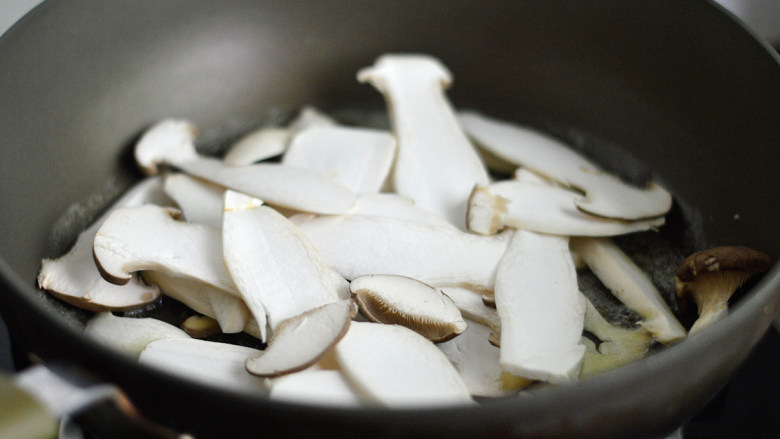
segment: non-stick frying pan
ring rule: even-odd
[[[229,428],[252,436],[355,437],[648,437],[670,431],[701,407],[719,390],[767,328],[780,302],[780,268],[776,266],[741,297],[730,316],[707,332],[637,363],[573,385],[537,389],[519,397],[484,402],[479,407],[417,410],[346,410],[271,402],[261,397],[198,385],[140,365],[87,339],[80,332],[86,314],[54,300],[34,287],[41,258],[60,255],[107,202],[138,177],[129,158],[130,146],[146,126],[164,117],[187,117],[203,127],[203,146],[218,146],[257,125],[311,103],[324,109],[382,107],[381,98],[370,87],[357,85],[353,74],[385,52],[418,52],[436,55],[455,73],[452,102],[532,125],[573,142],[601,163],[631,179],[657,178],[676,195],[671,232],[686,250],[721,244],[741,244],[779,255],[777,170],[780,133],[780,67],[776,56],[715,5],[701,1],[405,1],[383,2],[341,1],[168,1],[162,2],[45,2],[0,38],[0,265],[2,287],[0,310],[17,344],[46,360],[75,365],[123,388],[144,415],[182,431],[224,437]]]

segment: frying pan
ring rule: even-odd
[[[572,385],[544,388],[466,408],[398,410],[371,408],[352,410],[272,402],[257,396],[194,383],[139,365],[80,334],[86,314],[56,301],[34,287],[41,258],[59,256],[108,201],[138,177],[129,158],[131,145],[145,127],[164,117],[187,117],[203,127],[202,146],[219,146],[252,128],[310,103],[323,109],[382,107],[381,97],[367,86],[355,84],[354,73],[387,51],[429,53],[441,59],[456,76],[450,97],[458,108],[470,107],[526,123],[569,140],[604,165],[630,179],[656,178],[676,196],[670,231],[687,251],[708,245],[741,244],[778,256],[777,170],[780,129],[780,68],[776,56],[716,5],[700,1],[500,1],[288,2],[170,0],[163,2],[45,2],[0,38],[0,265],[2,288],[0,309],[16,344],[46,360],[75,365],[121,387],[147,418],[200,437],[224,436],[226,431],[283,437],[650,437],[669,432],[706,403],[722,387],[768,327],[780,303],[780,268],[776,265],[742,297],[726,319],[700,335],[639,362]]]

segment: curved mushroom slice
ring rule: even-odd
[[[393,127],[398,143],[398,152],[393,173],[393,179],[396,192],[413,198],[419,206],[447,219],[463,230],[468,195],[475,184],[488,184],[489,178],[487,172],[478,155],[459,125],[455,114],[443,91],[452,81],[450,72],[436,59],[421,55],[384,55],[372,66],[361,70],[358,74],[358,81],[368,82],[385,95]]]
[[[261,339],[260,327],[242,300],[226,292],[200,282],[189,279],[172,277],[163,273],[155,271],[144,271],[140,273],[146,282],[159,286],[164,294],[182,303],[196,312],[218,320],[221,329],[224,333],[243,331],[252,336]],[[218,315],[213,306],[214,298],[218,293],[238,300],[234,308],[230,308],[227,314]]]
[[[372,129],[349,127],[309,128],[294,137],[282,160],[282,165],[313,170],[323,175],[331,176],[355,193],[376,193],[382,188],[392,166],[395,154],[395,139],[387,132]]]
[[[488,342],[488,338],[491,331],[488,327],[473,321],[468,321],[468,326],[464,332],[454,339],[438,344],[437,347],[444,353],[460,374],[463,381],[473,396],[499,397],[514,393],[514,389],[504,387],[504,382],[502,378],[503,371],[499,365],[499,349]]]
[[[480,146],[489,150],[494,154],[504,159],[568,186],[583,190],[587,197],[576,201],[576,206],[586,212],[599,216],[629,220],[652,218],[664,215],[671,208],[672,198],[667,191],[655,183],[651,183],[645,188],[638,188],[622,182],[619,178],[605,173],[597,166],[561,142],[541,133],[507,122],[492,119],[474,112],[460,112],[459,120],[465,131],[478,142]]]
[[[287,375],[271,380],[270,398],[274,400],[281,400],[306,404],[314,404],[332,406],[344,406],[355,407],[360,405],[360,399],[343,376],[339,370],[307,370]]]
[[[261,164],[239,167],[231,167],[216,159],[199,156],[192,143],[197,130],[187,121],[164,120],[153,127],[142,136],[135,148],[135,156],[138,163],[145,172],[152,174],[157,173],[157,165],[163,163],[172,165],[191,175],[262,199],[272,204],[303,211],[307,211],[326,214],[346,213],[353,205],[355,196],[351,191],[336,181],[308,170],[294,168],[278,164]]]
[[[686,337],[686,332],[648,277],[633,261],[608,238],[573,238],[571,242],[572,250],[577,253],[600,280],[619,300],[642,317],[641,325],[651,333],[662,343],[667,344]]]
[[[222,333],[219,322],[214,318],[204,315],[192,315],[184,320],[179,327],[192,338],[202,339],[214,335]]]
[[[467,387],[454,367],[443,353],[430,341],[404,326],[373,323],[353,322],[344,338],[336,345],[335,356],[345,376],[361,394],[371,401],[393,407],[468,404],[473,402]]]
[[[202,224],[218,228],[222,228],[222,211],[224,188],[217,185],[193,178],[185,174],[178,173],[165,176],[164,190],[169,197],[173,199],[182,211],[185,219],[189,222]]]
[[[167,204],[169,201],[162,190],[163,186],[161,178],[148,178],[135,185],[116,201],[109,210],[78,236],[76,242],[69,252],[57,259],[44,259],[37,280],[39,287],[46,290],[56,297],[78,307],[92,311],[114,310],[119,311],[129,310],[143,307],[157,300],[160,294],[159,290],[153,286],[147,286],[136,277],[128,278],[128,285],[118,286],[104,280],[96,267],[92,254],[92,246],[96,233],[112,210],[122,207],[140,205],[146,203],[156,203]]]
[[[267,206],[263,206],[261,201],[230,190],[225,193],[225,209],[223,221],[223,257],[232,278],[245,301],[255,317],[262,326],[267,315],[269,326],[274,330],[280,322],[339,299],[334,282],[335,278],[310,241],[286,218]]]
[[[245,166],[283,154],[286,150],[292,134],[291,129],[264,127],[246,134],[230,147],[223,159],[224,164],[228,166]]]
[[[276,327],[266,349],[258,355],[254,355],[246,361],[246,370],[255,375],[265,377],[275,377],[302,370],[314,364],[321,358],[343,337],[350,325],[351,319],[357,312],[357,305],[351,300],[333,302],[310,310],[283,321]]]
[[[452,300],[465,318],[489,327],[496,332],[500,332],[500,322],[498,314],[495,308],[495,301],[492,307],[487,306],[484,302],[484,296],[478,292],[462,287],[444,287],[440,290]]]
[[[245,369],[244,364],[247,358],[260,354],[264,351],[247,347],[195,339],[165,339],[152,342],[142,351],[138,361],[142,363],[156,367],[166,372],[175,374],[198,381],[207,385],[265,394],[268,388],[267,380],[249,374]]]
[[[87,323],[84,329],[85,333],[102,343],[109,345],[133,356],[138,357],[147,345],[153,341],[168,338],[190,338],[186,332],[168,323],[152,318],[132,318],[115,316],[109,312],[101,312],[92,317]]]
[[[585,305],[584,300],[578,288],[576,273],[569,251],[567,238],[519,230],[515,234],[498,268],[496,277],[495,296],[496,304],[501,323],[500,346],[500,364],[505,371],[517,376],[554,383],[569,381],[576,378],[585,349],[580,343],[584,323]]]
[[[582,198],[579,194],[559,187],[513,181],[502,181],[486,187],[476,186],[469,199],[468,226],[471,231],[482,234],[492,234],[506,226],[542,233],[569,236],[612,236],[653,229],[662,226],[665,221],[664,217],[647,220],[625,221],[593,216],[576,208],[575,203]]]
[[[462,333],[466,328],[466,323],[452,300],[440,291],[426,284],[404,276],[392,275],[365,275],[354,279],[350,284],[350,289],[362,313],[372,321],[380,323],[397,324],[407,327],[436,343],[448,340]]]
[[[336,126],[337,122],[333,118],[314,107],[306,104],[293,121],[289,123],[289,128],[295,132],[300,132],[307,129],[321,127],[329,127]]]
[[[587,350],[580,369],[580,377],[588,377],[629,363],[643,358],[649,350],[652,340],[652,335],[642,327],[632,328],[625,328],[611,324],[603,317],[586,297],[586,308],[584,329],[597,337],[600,342],[598,346],[591,340],[586,338],[582,341],[586,346]]]
[[[348,215],[302,219],[298,227],[313,242],[328,265],[346,279],[354,279],[361,275],[380,273],[407,276],[436,287],[449,286],[469,286],[476,289],[488,291],[493,289],[496,267],[506,248],[512,232],[487,237],[461,232],[452,228],[435,226],[418,222],[372,216]]]
[[[183,277],[199,281],[233,294],[239,295],[222,260],[222,239],[220,230],[209,226],[188,223],[174,219],[179,211],[152,205],[144,206],[124,208],[113,211],[98,230],[93,245],[94,258],[103,277],[110,282],[120,284],[128,282],[132,272],[143,270],[161,271],[175,277]]]
[[[428,223],[432,225],[456,229],[450,222],[443,218],[417,206],[411,198],[402,195],[391,193],[365,193],[358,196],[355,204],[348,214],[351,215],[365,215],[376,216]]]

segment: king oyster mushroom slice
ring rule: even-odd
[[[380,273],[407,276],[435,287],[452,286],[467,286],[480,290],[489,291],[493,289],[497,264],[505,252],[512,231],[492,236],[480,236],[449,228],[413,221],[362,215],[324,216],[300,220],[298,227],[314,244],[328,265],[346,279],[354,279],[361,275]]]
[[[444,287],[440,290],[452,300],[465,318],[489,327],[496,333],[500,332],[500,322],[498,314],[495,308],[495,302],[493,302],[493,307],[487,306],[484,301],[482,294],[467,288],[459,287]]]
[[[73,247],[64,255],[56,259],[44,259],[37,279],[39,287],[59,298],[78,307],[92,311],[113,310],[121,311],[143,307],[157,300],[160,294],[156,287],[146,285],[133,275],[128,280],[128,284],[120,287],[104,280],[95,265],[92,253],[92,246],[96,233],[111,211],[120,207],[140,205],[146,203],[158,203],[165,204],[169,202],[162,191],[163,185],[160,177],[146,179],[138,183],[129,190],[104,214],[87,229],[81,233]]]
[[[152,341],[169,338],[190,338],[186,332],[168,323],[152,318],[132,318],[115,316],[109,312],[102,312],[94,315],[87,323],[83,331],[100,342],[116,348],[137,358],[148,344]]]
[[[396,192],[413,198],[419,206],[445,218],[461,229],[465,229],[464,220],[468,195],[475,184],[487,184],[489,180],[488,174],[478,154],[460,127],[454,112],[443,91],[452,81],[451,74],[441,62],[432,57],[421,55],[384,55],[372,66],[361,70],[358,74],[358,81],[370,83],[385,96],[394,132],[398,142],[398,152],[393,173],[393,180]]]
[[[209,226],[188,223],[175,219],[179,214],[178,210],[152,205],[122,208],[113,211],[98,230],[93,245],[94,259],[103,277],[110,282],[121,285],[128,282],[133,272],[144,270],[161,271],[173,276],[189,278],[237,295],[236,289],[222,259],[222,238],[220,230]]]
[[[353,215],[367,215],[401,219],[406,220],[428,223],[433,225],[456,229],[450,222],[443,218],[417,206],[411,198],[402,195],[391,193],[366,193],[358,195],[355,204],[348,214]]]
[[[300,371],[314,364],[328,352],[346,333],[350,325],[352,318],[357,312],[357,305],[351,299],[333,302],[307,311],[280,322],[275,329],[266,349],[261,353],[246,360],[246,370],[255,375],[265,377],[274,377]]]
[[[169,197],[173,199],[182,211],[185,219],[190,222],[203,224],[218,228],[222,228],[222,211],[224,188],[205,181],[194,178],[182,173],[178,173],[165,176],[164,190]]]
[[[242,300],[231,294],[208,285],[191,279],[172,277],[161,272],[153,271],[144,271],[140,273],[146,282],[159,286],[164,294],[180,302],[198,313],[217,319],[223,332],[228,333],[243,331],[252,336],[261,339],[260,327]],[[218,293],[238,300],[234,308],[224,311],[220,316],[214,309],[213,303],[218,302],[212,298]]]
[[[179,120],[163,120],[146,132],[141,138],[135,148],[135,157],[138,164],[146,173],[153,174],[157,173],[157,165],[162,163],[172,165],[191,175],[262,199],[273,204],[302,211],[330,214],[346,213],[354,203],[354,193],[335,180],[309,170],[294,168],[278,164],[261,164],[239,167],[232,167],[225,165],[218,159],[198,156],[193,143],[197,131],[190,122]]]
[[[622,302],[640,315],[642,319],[639,323],[659,341],[666,344],[682,339],[686,336],[686,332],[648,277],[633,261],[608,238],[573,238],[571,242],[571,249],[577,253],[605,286]]]
[[[343,373],[357,391],[369,401],[392,407],[399,407],[466,404],[472,403],[468,388],[458,372],[443,353],[429,340],[404,326],[361,322],[353,322],[343,339],[336,345],[335,355]]]
[[[411,278],[395,275],[363,275],[351,281],[350,289],[361,311],[369,320],[380,323],[397,324],[407,327],[436,343],[448,340],[462,333],[467,326],[454,302],[440,291],[426,284]]]
[[[468,226],[471,231],[482,234],[492,234],[506,226],[541,233],[569,236],[613,236],[647,230],[659,227],[665,223],[664,216],[648,220],[624,221],[594,216],[580,211],[574,204],[583,197],[575,192],[558,187],[508,180],[491,184],[490,186],[476,186],[469,199],[469,207],[467,215]]]
[[[664,215],[671,207],[672,197],[664,188],[652,182],[645,188],[634,187],[623,182],[618,178],[604,172],[597,166],[563,143],[541,133],[507,122],[497,120],[472,112],[461,112],[458,117],[464,130],[483,147],[500,157],[563,184],[584,191],[587,197],[575,201],[577,207],[593,215],[626,220],[635,220],[652,218]]]
[[[335,276],[319,255],[312,243],[286,218],[269,207],[263,206],[261,201],[243,194],[228,190],[225,195],[225,209],[223,221],[223,257],[231,276],[247,305],[261,326],[267,317],[270,328],[274,331],[280,322],[340,299],[334,283]]]
[[[652,335],[642,327],[626,328],[610,324],[600,313],[586,297],[585,330],[596,336],[600,341],[598,346],[590,339],[584,338],[583,342],[586,346],[587,350],[584,356],[580,371],[580,377],[585,378],[629,363],[643,358],[649,350],[652,342]]]
[[[149,343],[138,358],[141,363],[156,367],[166,372],[175,374],[198,381],[207,385],[225,387],[238,390],[266,394],[268,387],[267,380],[252,375],[247,372],[244,365],[247,358],[261,354],[263,351],[248,347],[188,338],[190,339],[169,339],[159,340]]]
[[[517,230],[497,270],[495,290],[495,300],[501,323],[500,346],[500,364],[505,371],[517,376],[554,383],[565,382],[576,378],[586,348],[580,343],[584,322],[585,302],[578,288],[576,273],[569,251],[568,238]]]
[[[351,127],[328,127],[307,129],[294,137],[282,159],[282,164],[288,166],[309,169],[334,178],[355,193],[370,193],[379,192],[388,176],[395,156],[395,139],[387,132],[371,129]]]
[[[299,403],[332,406],[342,406],[355,407],[360,405],[360,397],[351,387],[340,371],[336,370],[308,370],[286,375],[271,380],[269,397],[274,400],[281,400]]]
[[[488,337],[492,330],[488,327],[473,321],[468,321],[468,326],[464,332],[454,339],[438,344],[437,347],[444,353],[460,374],[463,381],[473,396],[498,397],[513,393],[516,389],[504,387],[503,372],[499,364],[499,349],[488,342]]]

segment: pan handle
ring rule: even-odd
[[[37,439],[45,439],[57,437],[59,421],[36,397],[22,387],[9,374],[0,374],[0,438]]]

